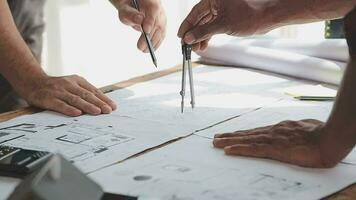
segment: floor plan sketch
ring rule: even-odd
[[[116,115],[103,115],[95,118],[90,116],[82,116],[75,118],[58,117],[47,113],[40,113],[35,115],[37,117],[28,116],[17,119],[10,123],[0,124],[0,143],[3,144],[28,149],[47,151],[55,153],[61,153],[68,159],[78,166],[85,172],[89,172],[114,163],[147,149],[175,138],[175,136],[167,134],[167,130],[174,130],[170,125],[166,126],[151,122],[146,123],[129,117],[123,117]],[[161,127],[156,130],[162,129],[162,133],[157,133],[154,129],[144,130],[148,127]],[[41,117],[47,117],[48,121],[42,120],[36,120],[41,118],[38,115],[44,115]],[[140,128],[141,123],[147,125]]]
[[[356,182],[355,156],[331,169],[307,169],[269,160],[241,157],[226,156],[223,150],[214,148],[211,140],[215,134],[270,125],[288,119],[297,120],[307,118],[326,120],[332,108],[332,102],[303,102],[286,95],[284,89],[304,84],[289,78],[238,68],[210,67],[196,67],[195,72],[196,109],[186,109],[183,115],[180,109],[179,83],[181,79],[181,73],[175,73],[147,82],[141,82],[132,86],[108,93],[109,97],[118,104],[118,109],[107,115],[92,116],[84,115],[73,118],[48,111],[20,117],[0,124],[0,145],[6,145],[29,149],[47,151],[61,154],[96,181],[107,192],[171,200],[233,200],[240,199],[253,200],[257,199],[296,200],[310,200],[319,199]]]
[[[278,101],[285,94],[273,92],[272,88],[295,85],[297,83],[287,79],[278,78],[260,73],[236,69],[232,69],[229,77],[223,77],[221,68],[217,67],[209,68],[196,68],[196,84],[198,105],[194,110],[188,110],[182,115],[179,108],[179,95],[172,91],[178,91],[176,82],[180,77],[178,73],[146,83],[142,83],[125,89],[112,92],[107,94],[121,106],[110,115],[90,116],[85,115],[75,118],[66,117],[52,112],[44,112],[17,118],[4,123],[0,123],[0,143],[31,149],[59,152],[79,166],[85,171],[89,172],[114,163],[147,149],[161,144],[170,140],[189,135],[199,130],[223,121],[228,118],[250,112],[262,106]],[[250,85],[254,85],[253,90]],[[240,77],[238,82],[235,80]]]
[[[228,200],[243,199],[259,199],[263,197],[266,199],[288,199],[293,196],[307,191],[311,188],[318,188],[320,184],[310,184],[272,175],[241,170],[234,168],[221,168],[214,166],[205,165],[198,162],[185,162],[181,160],[165,159],[151,165],[147,165],[136,168],[130,172],[124,171],[115,177],[118,182],[114,185],[125,185],[123,188],[127,194],[146,196],[152,196],[164,199],[208,199],[217,200],[224,199]],[[98,176],[94,172],[94,177]]]
[[[356,166],[348,165],[341,165],[328,171],[322,170],[312,170],[260,159],[255,159],[225,156],[223,152],[211,146],[212,139],[197,136],[191,136],[156,151],[150,152],[137,158],[120,163],[90,174],[91,177],[104,187],[105,191],[147,197],[172,200],[234,200],[239,199],[256,200],[260,199],[281,200],[295,199],[299,200],[318,199],[327,195],[331,192],[336,191],[341,187],[353,183],[356,178],[354,171]],[[333,181],[326,181],[335,176],[340,178]]]

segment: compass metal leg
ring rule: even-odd
[[[185,94],[186,78],[186,60],[183,58],[182,76],[181,91],[180,90],[181,100],[181,111],[183,114],[184,110],[184,102]]]
[[[191,62],[192,61],[188,60],[188,69],[189,75],[190,91],[191,101],[190,103],[193,110],[195,106],[195,98],[194,85],[193,74]]]

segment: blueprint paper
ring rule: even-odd
[[[275,103],[260,109],[235,118],[205,130],[200,131],[195,134],[209,138],[214,138],[214,135],[217,134],[233,132],[241,130],[246,130],[266,126],[273,125],[282,121],[290,120],[316,119],[325,122],[332,110],[333,102],[322,102],[306,101],[302,101],[291,99],[284,99]]]
[[[141,83],[131,87],[112,92],[108,94],[118,105],[118,110],[109,115],[91,116],[86,115],[74,118],[67,117],[51,112],[44,112],[32,115],[24,116],[6,122],[0,123],[0,143],[26,148],[62,153],[84,172],[89,173],[123,160],[142,151],[183,136],[187,136],[200,130],[206,130],[210,127],[214,128],[227,119],[232,119],[249,114],[264,107],[277,108],[282,106],[289,107],[293,105],[299,105],[297,101],[289,102],[290,98],[284,94],[285,89],[303,84],[292,79],[244,69],[215,67],[199,67],[194,69],[196,92],[197,108],[193,111],[187,107],[184,114],[180,114],[180,72],[145,83]],[[191,148],[198,148],[208,152],[212,150],[220,156],[222,152],[211,148],[211,140],[203,144],[195,143]],[[0,189],[8,191],[15,182],[0,179]],[[197,191],[204,189],[205,185],[199,184],[198,190],[186,190],[195,195]],[[183,187],[180,183],[172,183],[172,189]],[[176,170],[176,166],[167,166],[168,170]],[[198,149],[187,149],[189,155]],[[137,180],[148,179],[144,176],[137,176]],[[320,110],[328,110],[328,104]],[[211,197],[211,193],[207,193],[207,200]],[[214,183],[221,180],[211,179]],[[215,158],[219,162],[226,161]],[[315,105],[311,102],[306,104]],[[315,113],[319,113],[317,108]]]
[[[247,70],[216,67],[195,68],[195,75],[197,108],[193,111],[187,107],[184,114],[180,114],[180,103],[179,88],[180,74],[176,73],[169,76],[113,92],[108,95],[118,104],[118,110],[109,115],[91,116],[86,115],[74,118],[67,117],[51,112],[44,112],[17,118],[0,124],[0,143],[27,149],[33,149],[60,153],[70,160],[83,171],[88,173],[117,162],[143,151],[179,137],[186,136],[232,117],[246,113],[277,101],[286,96],[281,92],[276,92],[276,90],[301,84],[294,81]]]
[[[274,90],[299,85],[300,83],[286,79],[244,69],[213,67],[199,67],[194,69],[194,73],[196,100],[196,107],[193,111],[189,106],[190,96],[186,96],[187,105],[183,115],[180,111],[180,103],[181,99],[179,94],[181,77],[179,73],[174,74],[155,80],[145,83],[138,84],[129,88],[114,92],[108,95],[119,103],[119,107],[118,111],[120,115],[133,117],[149,121],[156,121],[175,124],[180,127],[188,127],[193,131],[202,129],[231,117],[242,114],[277,101],[286,96],[283,91],[277,92]],[[180,134],[186,135],[184,132]]]
[[[158,150],[96,172],[89,175],[95,180],[108,192],[159,198],[163,200],[184,199],[192,200],[197,199],[211,200],[220,199],[228,200],[245,199],[249,200],[264,199],[284,200],[289,199],[300,200],[319,199],[338,191],[356,181],[355,166],[340,164],[332,169],[308,169],[268,160],[225,156],[222,150],[213,148],[211,139],[195,136],[190,137]]]
[[[176,138],[174,135],[170,135],[170,131],[175,129],[176,127],[166,124],[156,123],[124,117],[120,117],[113,115],[103,115],[95,117],[84,116],[75,118],[59,117],[57,121],[53,120],[46,121],[52,117],[51,113],[38,113],[35,117],[29,116],[14,120],[11,124],[1,125],[0,133],[10,133],[14,132],[23,134],[23,137],[18,137],[2,144],[12,146],[28,149],[40,150],[63,154],[66,158],[70,160],[84,172],[89,172],[107,166],[152,147]],[[183,129],[182,131],[188,131]]]
[[[346,66],[346,62],[338,62],[290,52],[286,51],[254,46],[242,45],[237,45],[228,43],[223,45],[211,45],[206,51],[197,53],[201,56],[201,61],[208,63],[213,59],[213,64],[229,65],[234,66],[243,66],[267,71],[286,75],[295,77],[333,84],[339,84],[342,78],[343,72]]]

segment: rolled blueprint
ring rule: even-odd
[[[252,39],[246,38],[244,39],[236,39],[230,42],[236,45],[246,45],[251,46],[264,47],[270,49],[282,50],[300,54],[315,57],[331,60],[341,61],[343,62],[347,62],[349,58],[349,55],[347,43],[345,39],[333,39],[311,40],[289,39],[262,39],[264,38]]]
[[[347,62],[342,62],[332,61],[285,51],[245,45],[237,45],[233,43],[232,44],[216,45],[218,46],[211,45],[206,51],[197,53],[201,56],[201,61],[211,61],[215,64],[229,65],[254,68],[267,71],[314,81],[323,82],[333,84],[339,84],[341,80],[346,63]]]

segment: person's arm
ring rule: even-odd
[[[350,61],[345,72],[342,84],[339,90],[338,96],[331,114],[328,120],[325,124],[316,120],[288,121],[282,122],[277,125],[232,133],[219,134],[215,136],[214,143],[215,147],[224,148],[226,154],[267,158],[307,167],[333,167],[343,159],[354,147],[356,143],[356,60],[356,7],[345,19],[345,29],[350,51]]]
[[[17,29],[11,14],[6,0],[0,0],[0,72],[9,82],[17,93],[31,105],[60,112],[67,115],[73,116],[77,116],[83,113],[96,114],[105,113],[109,113],[116,108],[115,104],[97,89],[82,78],[78,76],[56,77],[47,76],[38,63],[27,46]]]
[[[340,87],[337,99],[334,105],[333,110],[324,128],[329,131],[323,138],[322,144],[325,145],[325,148],[330,148],[330,146],[333,146],[334,151],[329,151],[330,157],[334,157],[338,162],[347,155],[352,149],[356,143],[356,95],[355,91],[356,85],[356,51],[355,47],[356,43],[356,6],[353,11],[345,17],[345,32],[349,48],[350,56],[350,61],[346,69],[341,87]]]
[[[216,34],[228,34],[236,36],[245,36],[264,33],[281,26],[292,24],[311,22],[341,17],[346,15],[356,3],[356,0],[297,0],[265,0],[261,1],[251,0],[201,0],[192,10],[181,25],[177,35],[189,44],[194,44],[194,50],[203,50],[207,47],[207,43],[212,36]]]
[[[158,48],[164,40],[166,32],[166,16],[163,8],[161,4],[160,0],[137,0],[139,5],[140,11],[135,9],[132,4],[132,0],[110,0],[113,5],[117,8],[119,16],[120,21],[126,25],[130,26],[137,31],[142,32],[141,25],[146,33],[150,36],[154,49]],[[137,48],[146,53],[149,52],[143,35],[138,39]]]

